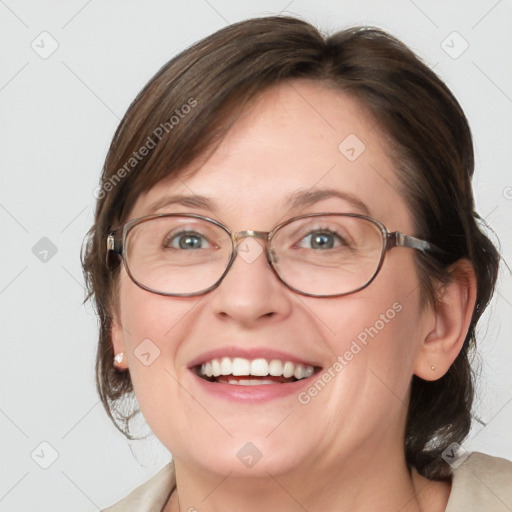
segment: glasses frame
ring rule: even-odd
[[[122,262],[128,275],[135,284],[145,290],[159,295],[177,297],[187,297],[203,295],[218,287],[231,268],[236,258],[238,245],[240,241],[246,238],[254,238],[266,241],[265,254],[269,265],[278,279],[289,289],[301,295],[318,298],[339,297],[357,293],[371,284],[378,274],[383,265],[386,253],[394,247],[403,247],[410,248],[427,253],[442,253],[443,251],[433,244],[424,240],[397,231],[389,232],[382,222],[365,215],[349,213],[314,213],[297,216],[289,219],[277,225],[270,232],[249,230],[234,232],[218,221],[209,217],[198,214],[186,213],[177,213],[155,214],[133,219],[109,233],[107,239],[107,267],[109,263],[109,254],[116,254]],[[297,220],[308,218],[320,217],[321,216],[340,216],[363,219],[375,225],[380,231],[382,237],[381,252],[378,265],[371,278],[363,285],[352,291],[339,294],[315,294],[304,292],[288,284],[280,275],[275,265],[271,249],[271,240],[280,229]],[[136,226],[145,222],[164,217],[185,217],[199,219],[212,223],[226,232],[231,237],[232,247],[231,255],[226,268],[219,279],[211,286],[198,292],[190,293],[169,293],[156,290],[146,286],[135,279],[130,270],[125,257],[124,249],[129,232]]]

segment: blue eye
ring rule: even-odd
[[[188,231],[184,231],[177,234],[173,234],[172,236],[165,240],[164,246],[169,247],[175,249],[190,250],[199,249],[204,249],[209,248],[210,245],[207,239],[202,235],[200,233]]]
[[[334,232],[330,231],[313,231],[303,238],[300,243],[299,246],[303,248],[325,250],[334,248],[336,244],[342,241],[338,234]]]

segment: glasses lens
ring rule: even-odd
[[[315,295],[339,295],[352,292],[366,285],[374,276],[378,268],[383,251],[383,234],[379,226],[368,220],[357,217],[337,215],[326,215],[298,219],[283,226],[274,235],[271,242],[271,252],[276,270],[282,280],[290,286],[304,293]]]
[[[218,281],[226,269],[231,256],[232,244],[230,236],[225,230],[213,223],[203,219],[181,216],[155,218],[142,222],[134,226],[127,235],[125,251],[125,261],[132,278],[141,285],[154,291],[166,294],[193,294],[208,289]]]

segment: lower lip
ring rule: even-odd
[[[223,399],[240,402],[246,402],[251,403],[267,401],[284,397],[295,394],[296,395],[300,392],[302,388],[309,386],[316,373],[310,377],[297,381],[289,383],[284,383],[253,385],[248,386],[224,383],[212,382],[203,379],[191,371],[192,376],[201,388],[206,392]]]

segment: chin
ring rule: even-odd
[[[220,428],[210,428],[206,431],[189,428],[183,428],[184,435],[183,442],[178,446],[175,439],[166,445],[178,463],[181,459],[188,465],[192,464],[199,470],[216,473],[223,477],[230,473],[234,476],[268,477],[268,473],[275,475],[291,472],[299,466],[302,460],[307,460],[304,441],[309,437],[305,433],[301,436],[296,430],[292,433],[284,429],[277,435],[275,420],[266,424],[263,434],[260,421],[257,429],[251,424],[251,418],[246,418],[242,421],[238,420],[238,429],[235,429],[235,422],[229,422],[231,430],[232,437]]]

